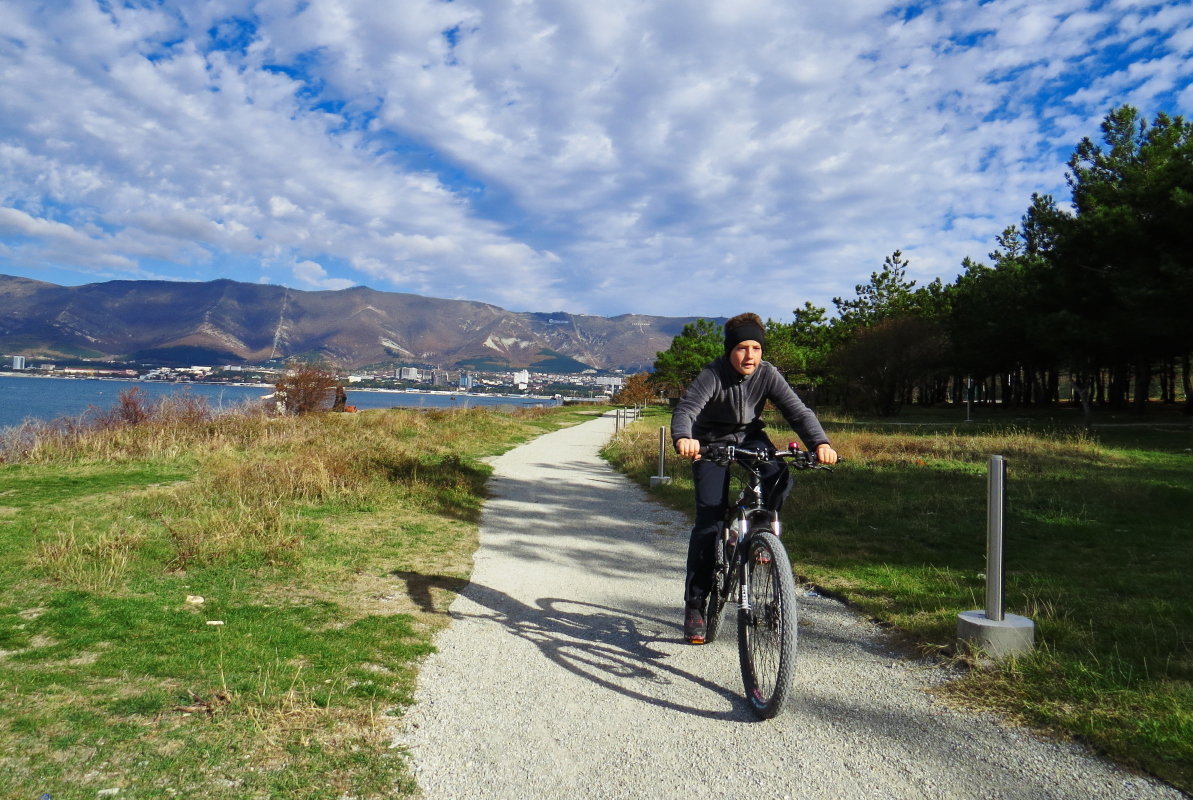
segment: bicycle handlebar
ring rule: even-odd
[[[782,460],[792,469],[818,469],[832,471],[831,467],[821,463],[814,451],[800,450],[796,444],[792,442],[785,451],[779,451],[772,448],[745,448],[733,445],[707,445],[700,448],[701,457],[725,465],[734,462],[742,463],[775,460]]]

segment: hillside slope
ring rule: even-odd
[[[692,318],[625,315],[610,318],[561,312],[541,313],[513,312],[479,302],[439,299],[358,287],[337,291],[302,291],[280,286],[221,280],[207,282],[115,281],[67,287],[12,276],[0,276],[0,347],[5,353],[47,358],[84,357],[166,363],[255,363],[301,355],[317,355],[344,369],[383,364],[412,364],[520,368],[546,362],[558,367],[645,370]]]

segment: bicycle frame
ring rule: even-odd
[[[749,541],[762,524],[769,524],[768,529],[776,536],[781,536],[781,525],[777,513],[766,509],[761,484],[761,472],[757,465],[763,461],[741,461],[736,458],[737,449],[730,447],[727,456],[731,463],[737,463],[745,475],[745,479],[739,478],[744,484],[738,495],[736,504],[728,509],[720,534],[725,547],[729,548],[727,568],[737,574],[737,603],[742,610],[747,612],[751,610],[748,584],[741,554],[747,552]],[[729,540],[728,533],[735,518],[737,523],[737,534],[734,541]],[[766,516],[765,522],[760,518]]]

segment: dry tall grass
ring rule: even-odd
[[[85,519],[73,519],[67,521],[60,529],[41,541],[36,548],[36,562],[48,576],[62,584],[89,591],[104,591],[122,583],[136,550],[145,542],[141,530],[125,527],[97,526]]]
[[[833,445],[847,462],[878,466],[916,466],[931,462],[968,463],[984,469],[987,456],[998,454],[1014,461],[1017,469],[1036,470],[1056,462],[1109,464],[1118,459],[1082,429],[1045,432],[1011,428],[980,432],[953,430],[928,436],[918,433],[899,434],[888,431],[873,431],[860,428],[835,428],[832,433]],[[622,468],[631,473],[644,469],[657,470],[658,454],[658,427],[649,423],[636,423],[620,430],[609,445],[617,449]],[[686,472],[688,462],[676,455],[668,443],[664,455],[668,473]],[[791,436],[790,432],[775,429],[770,436],[778,447],[785,447]]]
[[[30,420],[20,425],[0,430],[0,462],[10,463],[101,462],[119,462],[135,460],[170,460],[198,447],[244,446],[260,437],[262,424],[271,418],[264,404],[246,404],[227,411],[216,412],[203,397],[184,392],[154,400],[134,387],[122,392],[116,406],[107,410],[93,409],[79,417],[65,417],[47,421]]]
[[[1034,469],[1059,461],[1070,463],[1101,463],[1112,456],[1083,430],[1045,432],[1009,428],[984,432],[974,432],[954,430],[931,435],[868,431],[864,429],[835,431],[833,437],[844,457],[875,466],[898,465],[916,465],[927,461],[983,464],[988,455],[1003,455],[1023,468]]]
[[[400,492],[406,502],[422,503],[432,510],[464,518],[473,512],[483,474],[459,458],[480,424],[496,429],[519,424],[506,415],[480,409],[441,411],[406,410],[276,417],[253,405],[217,415],[199,398],[184,394],[152,403],[132,389],[114,409],[84,419],[28,424],[7,431],[0,442],[0,454],[9,463],[70,465],[133,462],[180,469],[194,477],[132,493],[94,519],[80,518],[78,508],[48,515],[38,550],[43,569],[63,583],[94,590],[117,587],[136,552],[167,553],[170,570],[220,562],[295,563],[301,556],[304,526],[313,509],[362,510],[391,501]]]

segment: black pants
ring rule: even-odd
[[[687,557],[684,601],[686,607],[703,609],[712,587],[715,558],[713,546],[728,504],[729,468],[704,459],[693,461],[692,466],[696,505],[695,523],[691,531]],[[768,509],[779,511],[791,486],[791,477],[786,465],[778,461],[770,461],[761,466],[763,496]],[[741,447],[752,449],[771,446],[770,442],[744,442]]]

